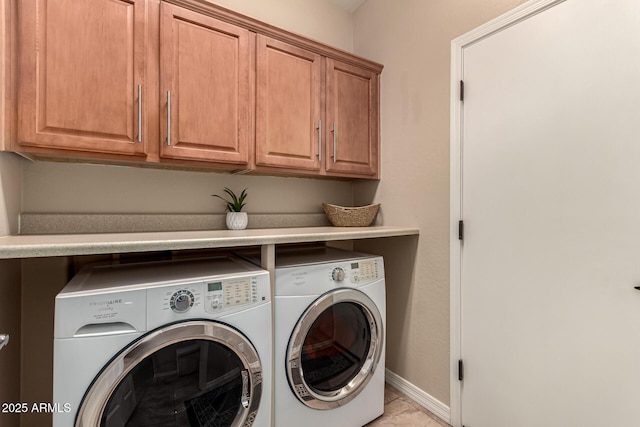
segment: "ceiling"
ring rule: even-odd
[[[354,12],[360,5],[366,1],[367,0],[329,0],[333,3],[337,5],[343,9],[349,12]]]

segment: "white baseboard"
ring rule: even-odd
[[[429,411],[444,421],[450,424],[451,422],[451,415],[449,407],[408,381],[391,371],[386,369],[385,379],[388,384],[404,394]]]

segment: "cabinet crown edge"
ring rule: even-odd
[[[381,73],[384,67],[383,65],[374,61],[364,58],[352,53],[275,26],[216,4],[208,0],[161,0],[164,2],[180,6],[244,28],[256,33],[264,35],[290,44],[316,53],[334,59],[367,69],[377,74]]]

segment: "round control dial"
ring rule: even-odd
[[[340,267],[337,267],[333,269],[332,274],[332,279],[337,282],[342,282],[345,278],[345,273],[344,269]]]
[[[174,312],[178,313],[182,313],[187,311],[193,306],[195,298],[192,292],[188,290],[184,289],[178,291],[173,294],[170,300],[170,307]]]

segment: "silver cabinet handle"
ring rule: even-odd
[[[142,142],[142,85],[139,84],[138,87],[138,136],[137,140],[138,142]]]
[[[333,163],[336,163],[337,159],[337,153],[336,155],[337,149],[337,126],[335,122],[334,121],[333,127],[333,131],[332,129],[333,135]]]
[[[9,344],[9,335],[7,334],[0,334],[0,350]]]
[[[318,123],[318,154],[317,156],[320,162],[322,161],[322,120],[320,119]]]
[[[171,94],[170,90],[168,91],[167,92],[167,146],[171,146]]]

